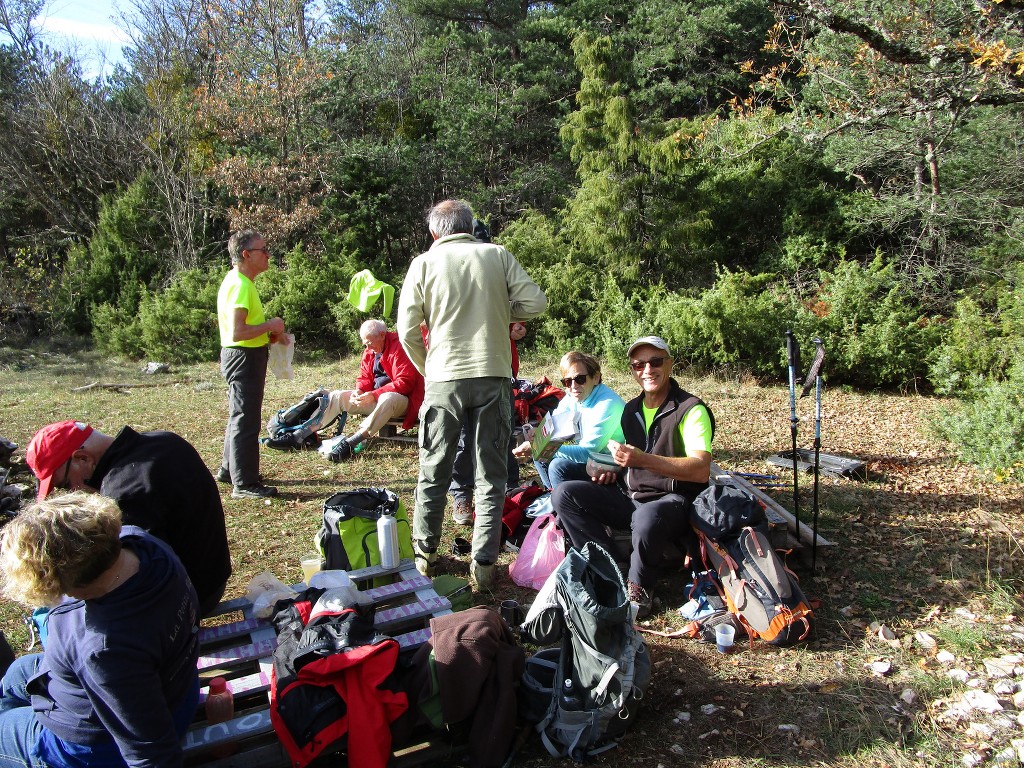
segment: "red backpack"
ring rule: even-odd
[[[529,527],[523,525],[525,517],[525,511],[536,498],[547,491],[535,482],[520,486],[507,492],[502,515],[502,541],[510,540],[517,545],[521,543],[526,531],[521,529]]]

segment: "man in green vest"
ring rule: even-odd
[[[218,481],[233,483],[232,498],[265,498],[277,495],[277,488],[262,484],[259,472],[259,435],[262,425],[262,408],[270,345],[286,331],[281,317],[266,318],[254,279],[269,268],[270,253],[263,236],[251,229],[233,233],[227,246],[233,266],[221,283],[217,304],[221,346],[221,371],[228,385],[228,403],[229,415],[225,435],[222,464],[217,476]]]
[[[693,500],[709,482],[714,419],[710,409],[697,397],[683,390],[672,376],[673,359],[667,342],[658,336],[645,336],[632,343],[627,353],[634,378],[641,388],[641,394],[627,403],[620,420],[625,442],[609,441],[606,447],[617,465],[626,471],[604,471],[588,480],[559,483],[552,492],[552,506],[572,545],[580,550],[587,541],[595,541],[612,552],[612,542],[606,528],[630,531],[633,545],[627,579],[630,600],[637,605],[637,618],[644,619],[653,611],[652,589],[667,545],[688,539],[691,532],[689,518]]]

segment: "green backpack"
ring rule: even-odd
[[[385,511],[390,511],[394,516],[398,525],[399,551],[401,559],[414,559],[411,530],[405,507],[395,493],[383,488],[358,488],[337,493],[324,501],[322,526],[316,537],[316,541],[324,560],[323,565],[324,570],[337,569],[352,571],[379,564],[380,558],[377,537],[377,521]],[[375,580],[375,585],[391,583],[391,576]]]

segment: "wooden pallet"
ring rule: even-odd
[[[418,444],[418,434],[415,426],[407,430],[403,429],[404,418],[389,421],[381,428],[378,434],[378,438],[384,440],[408,444]]]
[[[215,768],[285,768],[289,761],[272,728],[269,713],[269,694],[273,655],[277,642],[274,630],[266,620],[254,618],[250,602],[244,598],[224,602],[218,607],[217,616],[239,612],[241,620],[200,629],[201,653],[198,663],[201,681],[200,704],[196,722],[184,737],[185,766],[211,766]],[[392,584],[362,591],[378,606],[375,616],[375,626],[395,638],[403,650],[417,647],[430,639],[429,619],[451,613],[451,602],[435,593],[430,579],[417,573],[411,560],[403,560],[396,569],[385,569],[375,566],[348,573],[353,581],[361,582],[391,573],[399,574],[400,580]],[[205,723],[204,704],[210,680],[220,675],[227,678],[235,700],[235,718],[229,722],[211,725]],[[391,765],[411,764],[448,746],[428,742],[396,752]]]

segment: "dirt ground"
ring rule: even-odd
[[[815,573],[798,553],[788,560],[817,606],[814,637],[796,648],[778,649],[759,641],[725,657],[699,641],[648,635],[654,673],[639,719],[617,748],[594,759],[595,764],[661,766],[817,765],[852,766],[951,765],[1018,765],[1024,744],[1024,629],[1020,617],[1022,487],[995,481],[956,460],[952,447],[932,436],[929,417],[952,402],[913,395],[871,394],[825,389],[822,451],[866,462],[866,480],[820,477],[820,533],[835,545],[819,549]],[[40,424],[74,416],[113,434],[124,423],[139,429],[171,428],[190,440],[215,470],[219,457],[225,412],[223,386],[214,364],[179,368],[157,383],[129,365],[67,353],[0,350],[0,434],[24,447]],[[397,492],[411,510],[417,463],[416,447],[377,441],[348,464],[330,465],[315,454],[264,453],[263,472],[282,489],[282,497],[270,503],[225,499],[234,569],[228,596],[240,594],[254,574],[269,568],[283,579],[299,580],[298,560],[318,526],[322,500],[344,486],[383,485]],[[779,475],[779,483],[790,483],[791,473],[766,463],[767,456],[791,444],[788,390],[722,378],[696,378],[676,372],[682,385],[704,398],[716,415],[715,461],[727,470]],[[268,383],[265,416],[319,385],[335,387],[355,377],[356,360],[298,365],[295,381]],[[668,633],[681,629],[686,574],[668,570],[656,588],[662,607],[643,627]],[[511,597],[527,605],[534,594],[510,582],[505,554],[494,594],[474,596],[480,605]],[[19,647],[27,642],[20,606],[0,605],[0,626]],[[533,738],[520,751],[517,765],[556,765]],[[813,403],[800,400],[799,445],[811,447]],[[84,383],[117,381],[160,386],[71,392]],[[627,398],[635,389],[625,372],[609,371],[605,381]],[[548,361],[525,359],[522,375],[555,374]],[[811,479],[800,476],[802,519],[810,519]],[[14,455],[11,482],[26,482],[20,451]],[[465,577],[469,563],[452,557],[446,568]],[[446,525],[443,548],[468,530]],[[772,493],[786,508],[794,507],[790,487]]]

